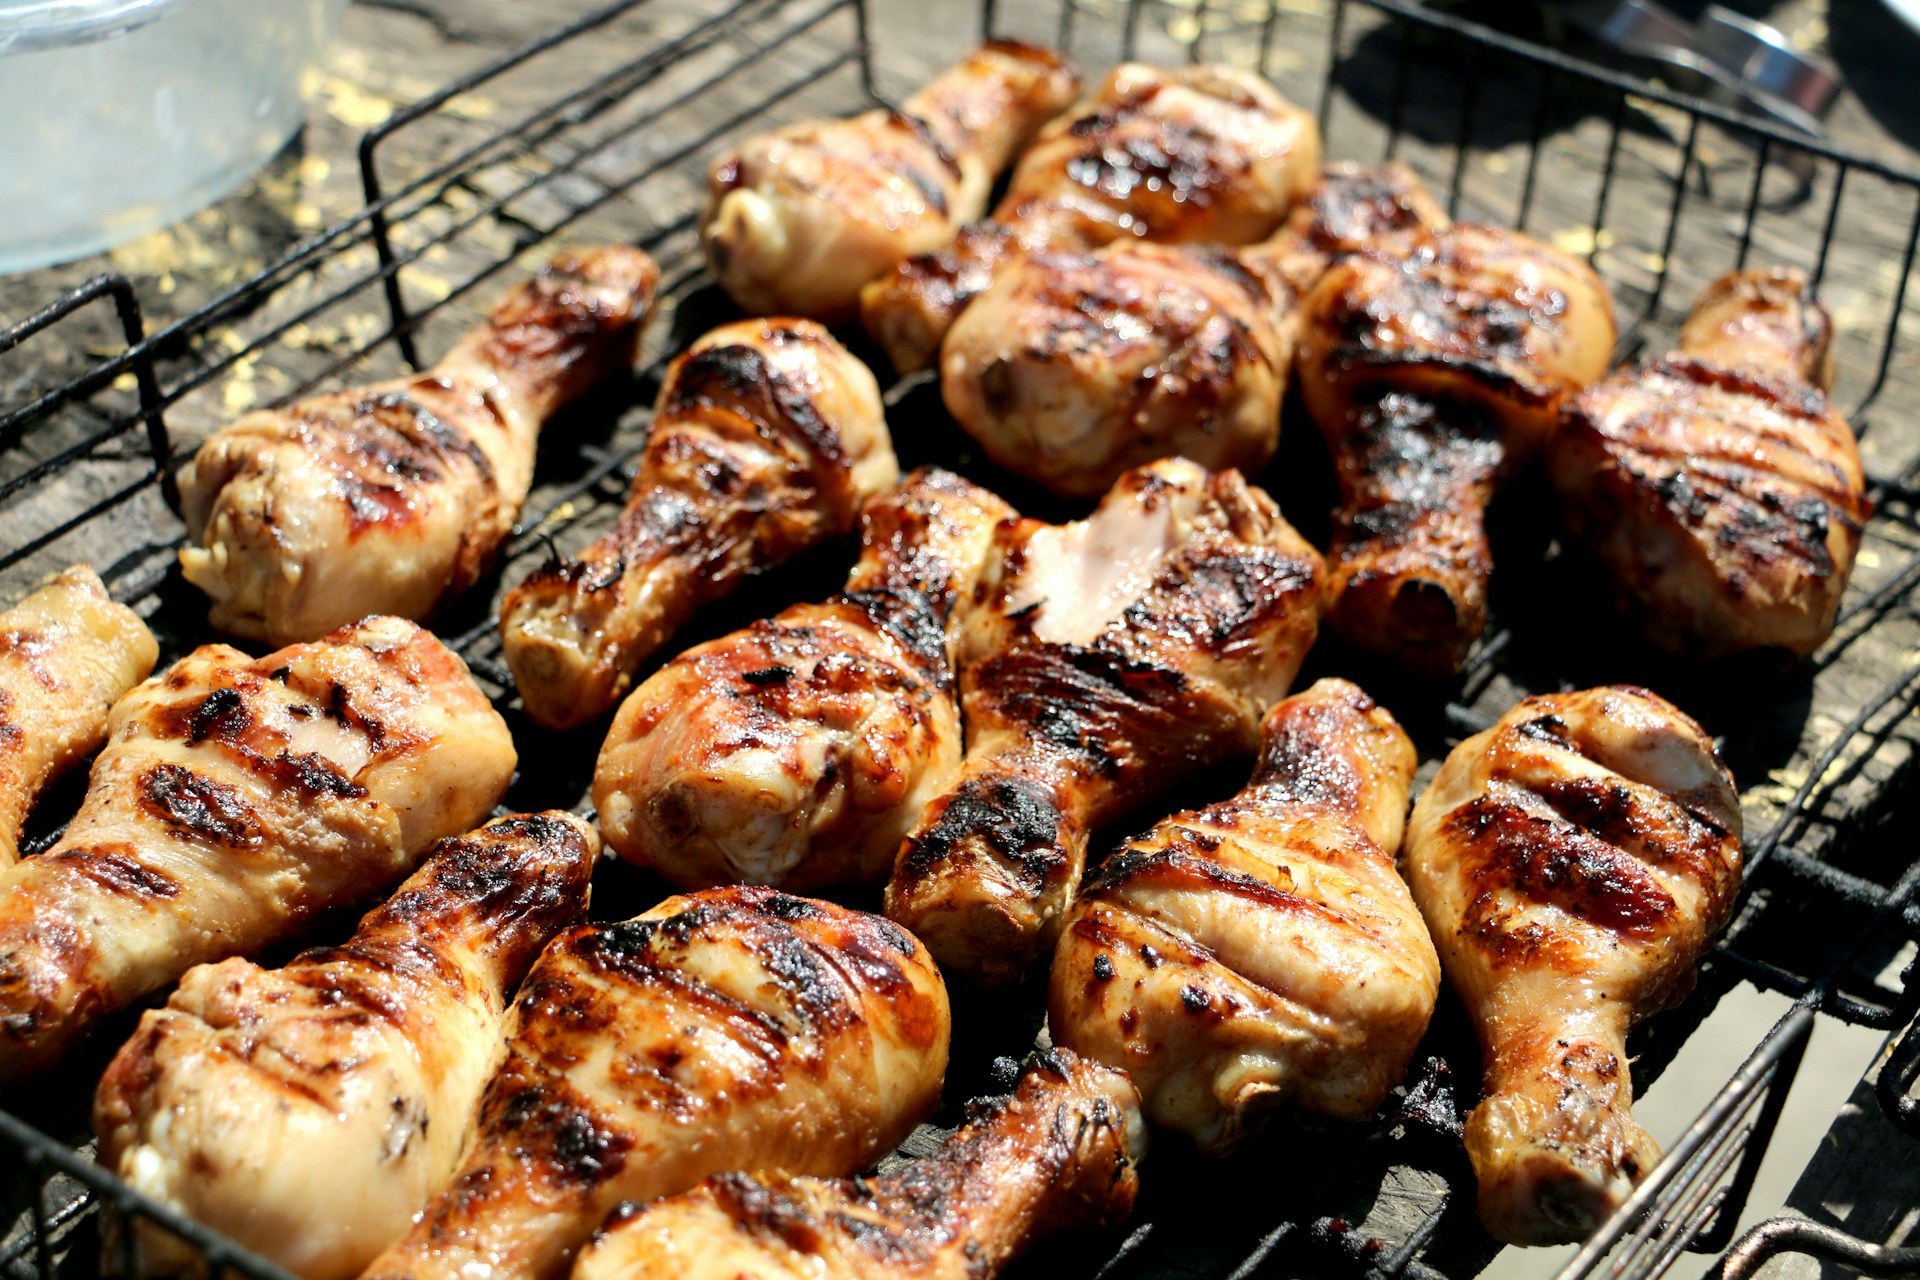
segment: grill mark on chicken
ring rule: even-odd
[[[260,845],[266,837],[260,814],[232,787],[173,764],[158,764],[144,773],[141,779],[140,802],[174,829],[177,838],[201,840],[230,848],[251,848]]]
[[[53,865],[70,868],[107,894],[134,900],[169,900],[179,896],[182,887],[178,880],[162,871],[144,864],[137,849],[127,842],[71,847],[61,847],[42,855]]]
[[[925,875],[953,856],[962,846],[977,841],[1018,869],[1024,881],[1036,891],[1065,859],[1059,848],[1063,817],[1054,788],[1044,783],[1017,776],[967,778],[950,798],[944,798],[931,824],[924,822],[901,852],[902,864],[910,875]]]

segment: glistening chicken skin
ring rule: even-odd
[[[672,363],[659,394],[652,428],[624,510],[614,528],[568,560],[554,559],[506,594],[499,609],[503,652],[529,716],[548,728],[566,729],[591,721],[616,705],[630,688],[636,671],[701,606],[729,595],[748,578],[852,529],[862,502],[894,486],[899,474],[874,375],[823,328],[805,319],[739,321],[710,331]]]
[[[641,327],[651,310],[659,268],[637,249],[614,246],[561,253],[541,273],[516,287],[428,373],[311,398],[283,408],[252,412],[210,436],[179,476],[188,545],[179,552],[183,576],[209,594],[211,624],[225,632],[278,644],[309,640],[371,614],[393,614],[423,622],[490,570],[517,518],[531,483],[540,430],[559,410],[605,380],[629,372]]]
[[[436,840],[477,826],[503,795],[517,763],[509,732],[460,659],[431,635],[401,618],[377,617],[256,659],[224,645],[202,646],[116,703],[81,809],[55,847],[0,874],[0,1084],[11,1084],[50,1065],[101,1018],[174,981],[191,966],[257,950],[294,932],[321,913],[380,892],[411,871]]]
[[[133,611],[113,601],[92,568],[78,564],[52,577],[12,608],[0,613],[0,873],[17,861],[20,836],[29,811],[46,788],[103,744],[112,705],[151,672],[159,652],[151,632]]]
[[[888,915],[914,929],[944,966],[979,983],[1008,983],[1051,950],[1082,873],[1093,828],[1133,813],[1199,770],[1254,750],[1261,716],[1287,690],[1318,630],[1323,564],[1265,494],[1232,471],[1214,473],[1185,460],[1169,459],[1127,473],[1088,519],[1059,527],[1028,520],[1000,526],[1000,550],[964,630],[959,663],[968,755],[957,777],[926,809],[900,849],[886,899]]]
[[[1015,513],[993,494],[946,471],[916,471],[897,489],[870,501],[862,513],[862,552],[842,595],[822,604],[805,604],[683,653],[651,676],[622,704],[596,763],[592,797],[610,847],[625,859],[654,868],[685,889],[745,881],[796,889],[885,882],[905,831],[960,764],[961,741],[951,649],[1000,522]]]
[[[1117,1224],[1133,1206],[1144,1139],[1137,1092],[1124,1075],[1060,1049],[1032,1056],[1010,1094],[969,1103],[966,1123],[931,1152],[888,1174],[855,1180],[797,1177],[775,1172],[716,1175],[694,1191],[648,1205],[630,1204],[615,1213],[576,1263],[571,1280],[989,1280],[1037,1238],[1056,1230]]]
[[[482,1088],[494,1069],[507,1003],[548,938],[583,916],[599,843],[590,826],[572,814],[549,812],[501,818],[465,836],[442,840],[421,868],[342,945],[305,952],[284,968],[268,971],[240,957],[190,970],[163,1009],[147,1013],[102,1078],[93,1107],[101,1162],[135,1187],[308,1280],[349,1280],[406,1230],[413,1216],[451,1175]],[[172,1234],[138,1219],[134,1226],[144,1269],[161,1274],[198,1256]]]
[[[407,1236],[368,1267],[365,1280],[490,1277],[500,1280],[549,1280],[566,1275],[578,1250],[619,1203],[685,1192],[709,1175],[739,1168],[771,1168],[826,1177],[853,1174],[896,1145],[936,1105],[947,1061],[949,1014],[944,985],[931,957],[905,931],[881,918],[763,888],[738,887],[672,898],[631,921],[574,928],[551,943],[524,984],[509,1023],[504,1059],[484,1094],[473,1139],[451,1184],[429,1204]]]
[[[850,119],[806,122],[752,137],[714,161],[709,170],[709,198],[702,220],[703,245],[715,279],[751,314],[795,314],[834,324],[855,317],[860,288],[909,256],[936,249],[984,213],[991,185],[1040,126],[1069,103],[1078,84],[1074,72],[1056,53],[1014,41],[995,40],[983,45],[902,103],[899,111],[874,110]]]
[[[1731,911],[1741,880],[1741,809],[1731,778],[1699,725],[1648,690],[1618,686],[1525,698],[1488,729],[1457,746],[1413,809],[1404,858],[1410,885],[1437,944],[1446,975],[1478,1029],[1485,1066],[1481,1099],[1466,1124],[1466,1144],[1479,1184],[1479,1216],[1495,1238],[1520,1245],[1582,1241],[1614,1212],[1659,1159],[1658,1148],[1632,1117],[1627,1032],[1637,1020],[1678,1003],[1693,985],[1696,963]]]
[[[1395,866],[1416,759],[1412,744],[1392,716],[1345,680],[1323,680],[1276,705],[1263,724],[1260,760],[1248,786],[1228,801],[1169,817],[1110,856],[1085,886],[1066,920],[1050,978],[1049,1025],[1054,1042],[1131,1073],[1149,1118],[1216,1154],[1239,1146],[1276,1107],[1352,1121],[1371,1114],[1400,1079],[1433,1011],[1441,970],[1428,930]]]

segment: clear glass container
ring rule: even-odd
[[[70,260],[179,220],[228,192],[256,171],[300,127],[324,51],[348,0],[0,0],[0,170],[0,274]]]

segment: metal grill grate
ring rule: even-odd
[[[1920,648],[1920,379],[1908,292],[1920,229],[1920,178],[1824,148],[1505,35],[1392,0],[985,5],[911,24],[882,22],[857,0],[627,0],[594,12],[403,110],[360,142],[365,208],[151,335],[125,278],[101,276],[0,337],[0,583],[10,587],[83,557],[152,622],[169,658],[207,637],[196,594],[170,566],[182,529],[170,506],[169,467],[238,408],[288,401],[317,387],[394,375],[443,350],[501,286],[563,242],[635,241],[662,261],[665,304],[641,372],[549,429],[529,505],[497,578],[438,625],[502,704],[528,763],[507,803],[539,806],[583,793],[593,744],[543,734],[515,709],[487,605],[554,545],[572,551],[612,522],[645,435],[663,357],[732,311],[703,280],[695,230],[704,164],[726,141],[766,124],[851,112],[905,93],[977,29],[1058,43],[1094,71],[1119,58],[1224,59],[1259,68],[1299,102],[1318,103],[1330,157],[1407,160],[1464,216],[1503,221],[1591,255],[1621,305],[1623,357],[1671,337],[1686,300],[1720,271],[1754,260],[1805,267],[1842,317],[1836,402],[1852,412],[1879,505],[1835,639],[1791,672],[1736,665],[1705,671],[1593,641],[1608,632],[1572,561],[1550,551],[1551,514],[1510,502],[1496,536],[1495,625],[1457,688],[1416,687],[1328,643],[1308,667],[1354,675],[1406,721],[1430,762],[1524,693],[1626,678],[1671,693],[1722,737],[1746,798],[1751,869],[1739,916],[1707,963],[1696,998],[1638,1033],[1638,1080],[1654,1078],[1727,989],[1743,979],[1796,1001],[1569,1274],[1656,1275],[1682,1248],[1723,1248],[1739,1215],[1819,1012],[1890,1030],[1913,1020],[1920,989],[1911,964],[1890,988],[1874,979],[1920,928],[1920,865],[1895,839],[1912,762]],[[1246,1276],[1276,1265],[1331,1274],[1472,1275],[1494,1251],[1472,1218],[1472,1179],[1456,1137],[1478,1061],[1459,1011],[1444,1006],[1399,1108],[1361,1132],[1277,1131],[1266,1149],[1221,1166],[1165,1149],[1154,1154],[1136,1227],[1122,1240],[1059,1245],[1029,1266],[1085,1272],[1098,1248],[1103,1276]],[[0,1168],[0,1273],[31,1278],[92,1273],[106,1205],[156,1221],[201,1248],[213,1270],[263,1278],[282,1274],[137,1197],[86,1162],[88,1088],[117,1029],[111,1026],[61,1083],[3,1103]],[[1043,517],[1067,510],[963,452],[929,382],[896,383],[886,394],[903,463],[955,463]],[[1039,1022],[1039,1001],[980,1003],[958,994],[955,1062],[948,1093],[964,1097],[992,1055],[1017,1049]],[[1291,430],[1265,482],[1312,537],[1330,499],[1313,432]],[[841,567],[825,554],[779,576],[779,603],[832,591]],[[1911,1033],[1884,1090],[1889,1111],[1912,1125],[1919,1044]],[[596,913],[620,914],[658,886],[615,866]],[[762,590],[701,620],[692,641],[771,610]],[[27,847],[46,848],[78,793],[74,786],[45,805]],[[550,92],[554,65],[569,69],[567,92]]]

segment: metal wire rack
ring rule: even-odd
[[[1550,546],[1551,517],[1516,498],[1499,519],[1493,629],[1456,687],[1415,686],[1330,645],[1309,666],[1355,675],[1408,723],[1429,762],[1526,692],[1627,678],[1672,693],[1721,737],[1746,799],[1750,872],[1741,907],[1687,1005],[1637,1032],[1637,1082],[1655,1078],[1735,982],[1786,993],[1794,1004],[1565,1275],[1655,1276],[1681,1252],[1727,1246],[1819,1013],[1896,1032],[1920,1010],[1915,964],[1881,977],[1920,932],[1920,862],[1900,846],[1920,698],[1920,379],[1908,292],[1920,233],[1920,179],[1468,22],[1395,0],[1078,0],[962,9],[934,0],[909,24],[857,0],[623,0],[592,12],[400,111],[359,143],[365,205],[180,319],[148,332],[131,283],[102,275],[0,335],[0,587],[86,557],[155,626],[167,658],[208,637],[196,594],[177,578],[170,470],[235,409],[417,367],[473,321],[496,287],[564,242],[638,242],[665,267],[665,307],[641,371],[548,431],[531,500],[497,578],[437,625],[504,708],[527,761],[509,805],[561,804],[583,793],[594,743],[545,735],[516,711],[488,603],[554,544],[572,550],[612,521],[646,430],[662,358],[732,310],[704,281],[695,228],[705,162],[728,140],[767,124],[854,111],[898,96],[980,31],[1055,42],[1092,71],[1127,56],[1162,61],[1220,58],[1255,67],[1320,114],[1331,157],[1407,160],[1444,194],[1453,213],[1512,224],[1591,256],[1621,306],[1623,358],[1670,337],[1685,301],[1718,272],[1752,259],[1806,268],[1840,316],[1838,400],[1861,436],[1877,508],[1834,640],[1801,667],[1694,669],[1613,643],[1572,558]],[[1457,1141],[1478,1061],[1459,1011],[1443,1008],[1413,1078],[1385,1117],[1361,1131],[1288,1130],[1227,1166],[1157,1151],[1134,1229],[1119,1238],[1059,1246],[1028,1265],[1123,1276],[1247,1276],[1266,1271],[1423,1277],[1474,1274],[1495,1251],[1472,1217],[1472,1178]],[[60,1081],[1,1101],[0,1180],[0,1274],[38,1279],[92,1273],[103,1255],[130,1276],[138,1264],[111,1221],[142,1216],[200,1248],[212,1274],[285,1274],[138,1196],[90,1163],[86,1101],[112,1026]],[[957,464],[1038,515],[1066,510],[966,453],[929,383],[909,378],[886,392],[902,461]],[[1017,1049],[1039,1024],[1039,1000],[976,1006],[960,998],[954,1095],[965,1096],[992,1055]],[[1264,481],[1311,536],[1330,500],[1312,432],[1292,430]],[[786,601],[830,591],[840,571],[827,555],[700,622],[697,640]],[[1880,1080],[1888,1115],[1919,1131],[1920,1032],[1909,1029]],[[78,793],[45,804],[26,848],[45,849]],[[630,879],[596,890],[603,911],[645,895],[652,886]]]

